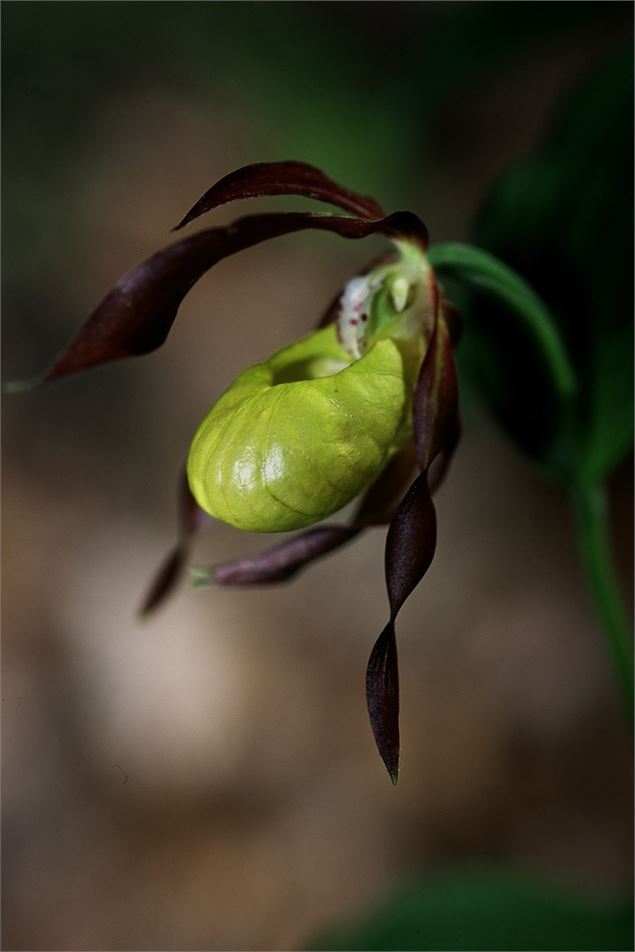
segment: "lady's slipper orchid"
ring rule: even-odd
[[[431,563],[436,543],[436,518],[431,496],[430,468],[436,459],[435,485],[441,478],[459,435],[457,382],[452,353],[454,323],[450,306],[441,297],[427,257],[427,229],[417,216],[407,211],[386,215],[375,201],[337,185],[317,169],[298,161],[251,165],[228,175],[211,188],[176,227],[182,227],[204,213],[232,200],[284,194],[308,197],[338,206],[348,214],[272,213],[243,217],[227,227],[209,228],[170,245],[128,272],[103,300],[46,375],[24,386],[46,381],[119,358],[147,353],[164,343],[184,297],[201,276],[221,259],[270,238],[307,229],[325,230],[353,240],[380,233],[393,242],[393,252],[350,281],[328,309],[317,330],[242,373],[213,406],[196,431],[180,489],[180,539],[162,567],[144,603],[144,613],[156,608],[174,586],[187,560],[193,536],[214,517],[242,529],[258,532],[304,530],[262,553],[194,572],[199,584],[246,585],[279,582],[290,578],[309,562],[346,543],[370,525],[389,523],[385,569],[391,615],[371,654],[366,677],[367,703],[376,744],[393,781],[397,781],[399,752],[398,675],[394,619]],[[315,525],[360,496],[360,501],[349,524]]]

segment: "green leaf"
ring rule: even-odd
[[[469,325],[471,332],[467,336],[468,355],[479,368],[481,388],[489,397],[509,431],[517,436],[533,454],[547,457],[558,434],[566,431],[570,423],[572,403],[577,390],[577,380],[554,317],[544,303],[519,275],[487,252],[463,244],[449,243],[431,247],[429,257],[440,280],[457,282],[464,292],[470,290],[487,296],[488,304]]]
[[[550,434],[540,429],[553,424],[551,394],[543,389],[544,375],[540,355],[522,328],[513,328],[502,301],[495,302],[491,294],[470,295],[467,301],[466,362],[507,431],[529,454],[570,479],[601,479],[618,463],[632,444],[633,422],[633,239],[632,56],[630,51],[596,73],[574,95],[559,116],[542,151],[523,164],[509,169],[495,186],[480,212],[472,238],[475,243],[494,253],[522,275],[546,303],[557,322],[580,383],[572,420],[558,421]],[[540,387],[527,387],[533,379]]]
[[[415,880],[398,890],[368,917],[325,936],[312,946],[314,950],[464,950],[492,952],[499,950],[579,950],[633,950],[633,912],[630,903],[598,901],[508,870],[486,868],[441,873]]]

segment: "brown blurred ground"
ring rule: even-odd
[[[104,369],[10,401],[4,408],[4,947],[15,949],[300,949],[316,929],[371,904],[399,875],[438,864],[485,856],[536,870],[607,895],[628,888],[631,873],[630,748],[608,660],[580,574],[566,505],[473,406],[467,412],[465,439],[438,502],[440,536],[436,563],[400,617],[403,760],[401,783],[392,789],[374,750],[364,708],[363,679],[368,652],[385,618],[382,533],[376,531],[287,586],[272,591],[183,591],[156,619],[141,625],[134,616],[147,579],[174,535],[173,485],[198,419],[239,371],[308,329],[334,291],[376,249],[310,236],[282,239],[223,263],[193,291],[164,350],[146,359]],[[13,377],[45,363],[117,276],[165,240],[167,229],[211,182],[236,166],[277,155],[281,145],[247,104],[222,93],[206,97],[141,82],[113,95],[86,122],[74,176],[67,183],[63,266],[56,230],[41,232],[28,214],[19,243],[10,237],[9,264],[20,260],[25,274],[5,319],[6,360]],[[464,237],[483,188],[505,164],[533,146],[561,93],[614,41],[588,31],[557,49],[506,69],[457,101],[432,172],[413,200],[438,240]],[[251,550],[261,541],[218,525],[198,544],[195,561],[208,562]],[[629,576],[630,476],[626,470],[615,481],[616,523],[625,578]],[[241,206],[216,216],[226,222],[245,209]]]

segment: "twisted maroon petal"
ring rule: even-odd
[[[458,383],[445,311],[442,305],[418,379],[413,402],[413,426],[417,458],[422,472],[412,484],[397,509],[388,531],[385,558],[386,580],[390,609],[390,620],[373,648],[367,674],[367,700],[370,720],[379,752],[394,782],[398,774],[399,746],[399,703],[396,647],[391,647],[395,637],[394,622],[401,607],[428,570],[434,555],[436,544],[436,515],[430,492],[442,482],[460,434],[460,422],[458,409]]]
[[[386,542],[385,563],[387,587],[392,619],[394,621],[403,604],[419,582],[431,564],[436,546],[436,514],[428,486],[427,473],[423,472],[417,477],[402,500],[390,525]]]
[[[371,726],[378,750],[394,784],[398,782],[400,741],[399,732],[399,683],[397,650],[394,623],[390,620],[377,640],[370,656],[366,674],[366,692],[367,704]]]
[[[336,183],[316,167],[302,162],[292,161],[252,164],[231,172],[216,183],[198,200],[173,230],[178,230],[206,212],[230,202],[237,200],[280,195],[298,195],[331,204],[360,217],[374,219],[383,217],[385,213],[373,198],[361,195]]]
[[[413,401],[413,428],[418,459],[422,470],[426,470],[458,429],[458,381],[448,328],[443,316],[439,314],[418,379]]]

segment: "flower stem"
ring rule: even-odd
[[[475,247],[459,243],[445,243],[431,246],[428,252],[429,261],[440,277],[446,276],[495,296],[509,307],[528,328],[541,348],[546,364],[563,403],[568,404],[576,390],[576,377],[555,321],[547,306],[520,275],[491,254]]]
[[[446,243],[430,247],[428,259],[440,278],[446,277],[496,297],[529,329],[541,351],[565,413],[571,415],[577,383],[575,374],[556,322],[547,306],[519,274],[492,255],[477,248],[458,243]],[[565,474],[569,483],[574,482],[572,497],[574,506],[579,546],[585,566],[588,580],[604,630],[631,725],[634,696],[632,632],[616,578],[608,523],[606,493],[603,486],[590,481],[580,482],[569,469]]]
[[[616,577],[608,521],[608,510],[606,492],[603,486],[595,484],[584,484],[576,489],[573,497],[579,545],[585,566],[590,587],[593,592],[598,613],[603,623],[604,630],[627,711],[629,723],[632,727],[634,687],[633,678],[633,645],[631,629]]]

